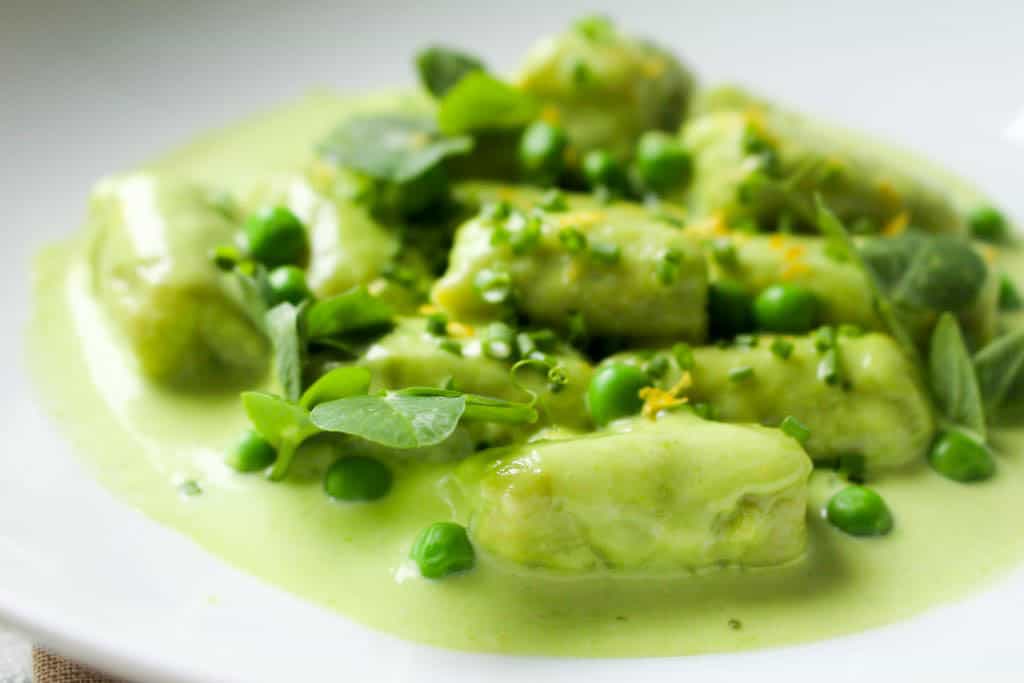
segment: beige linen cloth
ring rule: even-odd
[[[82,667],[38,647],[32,651],[33,677],[34,683],[122,683],[117,680]]]

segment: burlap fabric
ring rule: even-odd
[[[40,648],[33,648],[33,683],[124,683],[117,680],[82,667]]]

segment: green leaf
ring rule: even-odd
[[[538,420],[538,412],[529,404],[470,394],[465,394],[466,408],[463,419],[516,424],[532,424]]]
[[[351,396],[364,394],[368,392],[371,381],[371,374],[368,369],[356,366],[347,366],[333,369],[319,378],[303,393],[299,403],[302,408],[311,409],[317,404]]]
[[[312,340],[382,331],[388,328],[392,323],[394,312],[386,303],[368,293],[365,287],[358,286],[348,291],[330,298],[317,301],[306,310],[304,318],[306,334]]]
[[[956,425],[966,428],[985,438],[985,415],[975,370],[955,316],[948,312],[942,314],[933,332],[929,349],[928,370],[929,384],[938,407],[943,415]]]
[[[441,97],[469,73],[476,71],[486,71],[485,65],[478,58],[456,49],[436,45],[427,48],[419,52],[416,57],[416,65],[420,80],[424,87],[435,97]]]
[[[816,225],[824,237],[837,247],[845,250],[866,277],[876,312],[888,332],[901,346],[910,359],[916,362],[920,361],[919,354],[912,336],[898,315],[894,306],[886,294],[886,289],[878,273],[865,260],[845,227],[835,214],[826,205],[819,194],[815,194],[816,214]]]
[[[313,409],[311,416],[313,424],[325,431],[346,433],[393,448],[406,449],[434,445],[442,442],[451,435],[466,409],[466,399],[462,396],[417,396],[394,392],[379,396],[352,396],[320,404]]]
[[[327,159],[376,179],[395,182],[405,182],[422,175],[449,157],[467,153],[472,149],[473,141],[467,137],[444,138],[440,135],[433,120],[427,115],[384,113],[353,116],[340,125],[319,146],[319,153]]]
[[[976,372],[981,396],[987,414],[993,415],[1005,404],[1011,388],[1019,377],[1024,366],[1024,329],[1017,329],[996,339],[980,350],[974,357],[974,365]]]
[[[309,419],[309,412],[296,404],[274,395],[262,392],[243,392],[242,397],[243,408],[258,433],[277,448],[277,458],[268,476],[271,480],[279,481],[286,476],[294,457],[297,448],[304,440],[320,431]]]
[[[302,392],[302,360],[304,346],[301,338],[298,323],[302,308],[283,302],[266,313],[266,328],[273,344],[277,376],[285,397],[293,401],[298,399]]]
[[[442,132],[449,135],[459,135],[474,132],[523,127],[536,118],[540,109],[539,103],[529,95],[485,73],[477,71],[466,75],[441,100],[438,112],[438,123]]]
[[[261,264],[251,261],[242,261],[237,264],[231,272],[224,275],[229,293],[238,303],[249,319],[261,330],[266,330],[266,315],[268,308],[268,302],[272,295],[267,269]]]

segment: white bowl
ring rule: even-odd
[[[320,84],[351,90],[411,81],[410,55],[432,39],[461,44],[506,69],[532,38],[594,8],[679,49],[707,80],[734,78],[814,112],[900,141],[974,178],[1018,215],[1024,215],[1024,150],[1023,91],[1024,56],[1018,32],[1024,24],[1024,4],[1005,2],[797,2],[631,3],[576,6],[532,0],[495,6],[461,1],[427,3],[249,3],[243,7],[123,2],[68,3],[58,11],[24,2],[0,9],[0,193],[3,197],[2,299],[9,332],[0,338],[0,422],[5,439],[0,464],[0,614],[60,653],[128,678],[150,681],[396,680],[499,681],[586,679],[592,681],[732,680],[743,671],[773,679],[847,679],[929,672],[1020,678],[1018,618],[1024,599],[1024,573],[1018,572],[979,596],[891,627],[807,646],[741,654],[638,660],[592,660],[471,655],[411,644],[366,629],[240,573],[117,501],[90,479],[35,402],[23,367],[23,331],[29,313],[30,255],[40,244],[77,229],[91,182],[103,173],[131,166],[207,127],[220,125]]]

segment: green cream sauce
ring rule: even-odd
[[[144,382],[92,296],[81,236],[43,251],[36,265],[36,312],[29,336],[29,356],[42,397],[92,471],[110,490],[154,519],[188,535],[206,549],[243,570],[376,629],[443,647],[490,652],[590,656],[672,655],[741,650],[824,639],[900,620],[942,603],[960,599],[1002,575],[1024,558],[1024,538],[1017,521],[1024,518],[1024,429],[998,431],[999,474],[987,483],[965,486],[942,479],[923,464],[872,483],[895,511],[896,528],[888,538],[859,540],[834,531],[821,517],[822,504],[842,482],[829,472],[816,472],[812,481],[809,551],[803,560],[786,568],[756,571],[725,570],[707,575],[654,580],[611,578],[561,579],[514,573],[483,557],[471,573],[435,582],[421,579],[406,557],[415,535],[430,522],[453,518],[451,464],[410,465],[398,471],[392,494],[378,503],[352,506],[332,502],[323,492],[316,466],[331,454],[307,453],[288,482],[273,485],[258,475],[239,475],[223,464],[223,452],[246,424],[237,396],[189,396],[171,393]],[[243,190],[270,172],[300,169],[312,145],[353,105],[330,95],[316,95],[187,145],[152,165],[153,169]],[[202,493],[188,496],[179,487],[191,479],[199,484]]]

